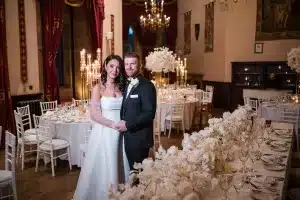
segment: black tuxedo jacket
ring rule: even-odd
[[[156,91],[155,87],[152,82],[141,76],[138,77],[139,82],[137,85],[133,86],[126,99],[126,97],[128,86],[127,86],[123,95],[123,101],[121,109],[121,119],[126,122],[127,131],[123,133],[124,135],[125,146],[128,148],[149,148],[153,146],[153,121],[155,117],[156,107]]]

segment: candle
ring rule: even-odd
[[[187,80],[187,70],[183,70],[185,71],[184,75],[185,74],[184,80],[186,84]]]
[[[83,65],[87,64],[86,63],[85,60],[86,62],[85,57],[85,53],[86,53],[85,49],[82,49],[81,53],[80,51],[82,64]]]
[[[99,47],[97,50],[97,61],[100,62],[101,49]]]
[[[91,54],[87,54],[88,62],[87,64],[90,66],[91,64]]]
[[[187,65],[187,60],[188,59],[184,58],[184,65],[185,69]]]

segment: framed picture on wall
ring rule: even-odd
[[[254,53],[263,53],[263,43],[255,43],[254,49]]]

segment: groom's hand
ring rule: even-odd
[[[126,131],[127,131],[126,122],[123,120],[121,120],[118,124],[119,131],[123,132]]]
[[[111,128],[119,131],[119,123],[113,123],[111,127]]]

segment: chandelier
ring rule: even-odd
[[[161,28],[168,28],[170,23],[170,17],[166,16],[163,12],[164,12],[163,5],[164,7],[164,0],[151,0],[151,3],[148,3],[147,0],[146,0],[144,4],[145,4],[145,12],[146,10],[145,16],[143,15],[141,15],[140,19],[140,23],[143,28],[148,29],[153,31],[158,29]],[[149,6],[150,8],[147,7]]]

